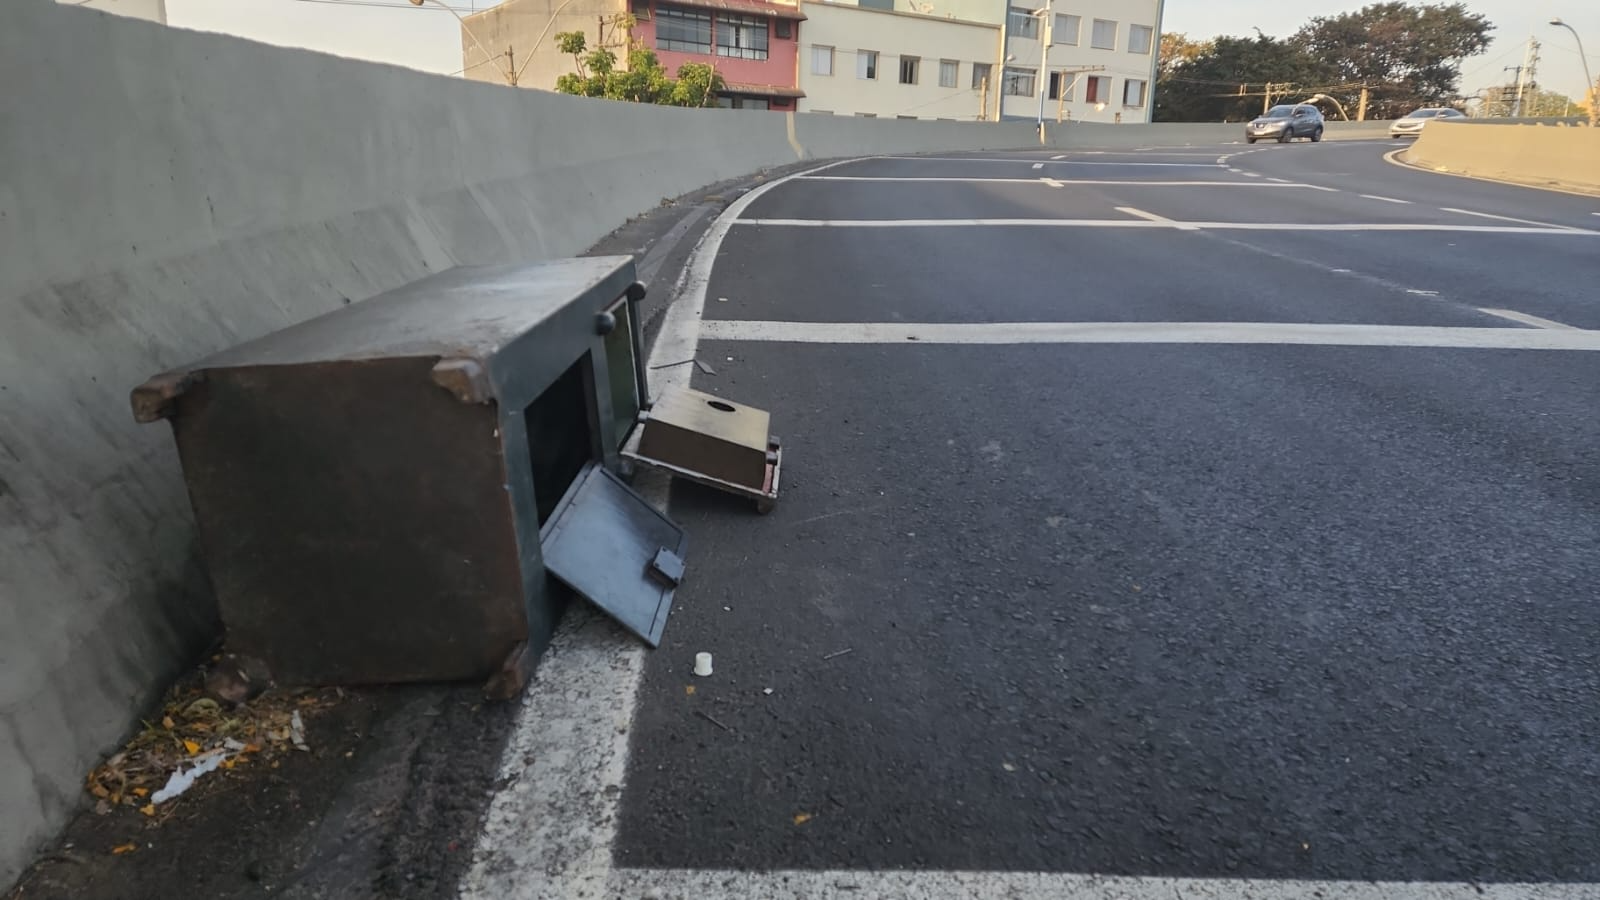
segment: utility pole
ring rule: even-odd
[[[1515,97],[1511,114],[1513,118],[1521,116],[1523,112],[1524,92],[1533,81],[1538,61],[1539,42],[1534,38],[1530,37],[1523,64],[1515,67],[1506,67],[1506,70],[1515,70],[1517,74]]]
[[[1263,110],[1262,115],[1264,116],[1269,112],[1272,100],[1273,83],[1267,82],[1264,89]]]
[[[1357,121],[1365,121],[1369,101],[1370,89],[1367,85],[1362,85],[1360,94]]]

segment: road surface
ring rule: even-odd
[[[584,649],[558,649],[532,703],[547,733],[525,737],[521,794],[496,804],[472,889],[569,882],[697,896],[1102,895],[1110,883],[1131,896],[1205,895],[1229,878],[1263,896],[1358,895],[1365,881],[1412,883],[1373,894],[1522,895],[1596,896],[1600,863],[1600,420],[1600,200],[1420,173],[1384,161],[1388,141],[855,160],[781,182],[732,207],[707,240],[709,282],[690,283],[674,333],[716,371],[692,376],[696,387],[771,410],[787,454],[781,504],[770,516],[692,485],[674,487],[670,511],[693,535],[691,567],[660,649],[603,663],[614,694],[553,685]],[[528,803],[558,777],[595,788],[530,826]],[[697,650],[715,654],[714,677],[690,674]]]

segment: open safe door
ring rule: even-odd
[[[601,465],[593,462],[583,469],[541,531],[541,544],[546,570],[652,647],[659,645],[676,587],[683,576],[687,537],[684,531]]]

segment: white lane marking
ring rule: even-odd
[[[1058,165],[1145,167],[1177,167],[1216,168],[1213,163],[1137,162],[1122,162],[1077,160],[1050,160]],[[1034,163],[1035,159],[1025,158],[971,157],[882,156],[873,159],[917,161],[929,161],[983,163]]]
[[[1067,158],[1063,153],[1058,155],[1051,156],[1051,160],[1061,160]]]
[[[1042,163],[1035,163],[1032,165],[1032,169],[1037,170],[1042,169],[1044,164]]]
[[[500,763],[501,788],[490,802],[468,871],[460,883],[458,896],[464,900],[500,900],[511,897],[578,896],[601,888],[611,873],[621,786],[626,773],[629,735],[633,724],[646,651],[640,643],[607,620],[576,603],[560,624],[536,669]],[[739,216],[762,194],[794,178],[788,175],[750,190],[719,215],[699,242],[684,273],[649,356],[653,392],[687,385],[693,366],[654,368],[661,364],[695,357],[708,282],[720,245]],[[639,487],[659,508],[665,506],[666,479],[646,480],[642,472]],[[845,163],[839,161],[808,171],[815,172]]]
[[[1314,185],[1305,185],[1308,187],[1317,190],[1327,192],[1339,192],[1339,189],[1324,186]]]
[[[1242,170],[1232,167],[1228,167],[1227,170],[1228,172],[1236,174],[1243,174]]]
[[[1483,218],[1535,226],[1556,230],[1569,230],[1567,226],[1480,212],[1456,208],[1441,208],[1441,211]]]
[[[1079,179],[1067,178],[1066,183],[1079,184],[1138,186],[1191,186],[1214,187],[1285,187],[1314,188],[1314,186],[1290,182],[1275,184],[1260,182],[1189,180],[1092,179]],[[1027,178],[932,176],[809,176],[797,180],[840,182],[956,182],[979,183],[1035,183],[1035,179]]]
[[[1264,177],[1259,173],[1246,171],[1246,172],[1241,173],[1248,177],[1257,178]]]
[[[1553,330],[1580,330],[1573,326],[1552,320],[1513,310],[1490,308],[1480,308],[1480,311],[1495,316],[1529,325],[1537,328]]]
[[[1600,351],[1600,331],[1440,326],[1402,326],[1331,324],[1192,322],[1031,322],[1009,323],[820,323],[716,320],[702,323],[701,340],[802,343],[923,345],[930,344],[1270,344],[1495,349]]]
[[[844,897],[932,900],[971,900],[975,898],[1037,898],[1041,900],[1172,900],[1177,897],[1195,900],[1495,900],[1594,900],[1596,885],[1562,884],[1427,882],[1383,882],[1175,878],[1160,876],[1109,876],[1034,872],[805,870],[758,872],[727,870],[616,869],[607,883],[605,897],[688,897],[700,900],[809,900]]]
[[[1279,178],[1273,177],[1269,177],[1268,180],[1273,182],[1282,183],[1288,183],[1286,179]]]
[[[1059,189],[1063,187],[1064,183],[1055,179],[1047,177],[1041,177],[1040,181],[1053,188]]]
[[[1152,220],[1013,218],[979,219],[951,219],[741,219],[735,224],[765,227],[921,228],[926,227],[1002,227],[1165,228],[1216,230],[1329,232],[1449,232],[1600,237],[1600,231],[1543,227],[1453,225],[1440,223],[1285,223]]]
[[[1440,292],[1432,290],[1412,289],[1406,289],[1407,294],[1430,297],[1438,297]]]
[[[1370,194],[1359,194],[1361,198],[1397,204],[1410,205],[1411,201]]]
[[[1196,226],[1179,223],[1171,219],[1133,207],[1113,207],[1116,211],[1148,221],[1162,223],[1181,230],[1199,230]]]
[[[1600,217],[1600,212],[1594,212],[1590,214],[1594,216]]]

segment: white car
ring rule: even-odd
[[[1394,121],[1389,130],[1390,138],[1409,137],[1417,137],[1428,122],[1434,119],[1466,119],[1465,113],[1452,108],[1423,108],[1414,111],[1402,118]]]

